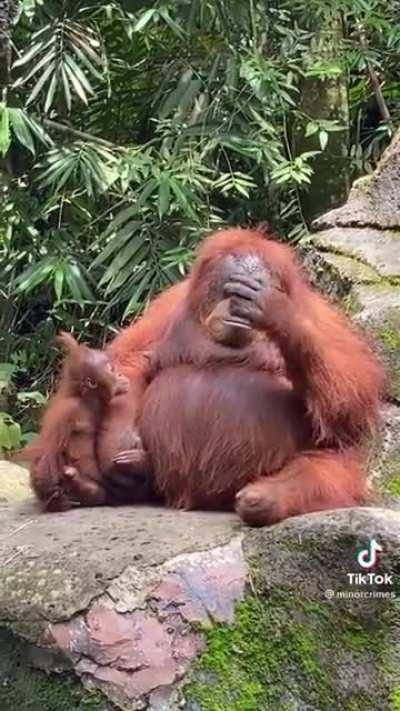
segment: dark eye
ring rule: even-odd
[[[93,389],[95,389],[97,386],[97,382],[93,379],[89,377],[85,379],[85,384],[88,388]]]

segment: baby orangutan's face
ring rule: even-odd
[[[78,387],[82,397],[88,398],[97,397],[103,402],[107,403],[116,395],[121,394],[128,391],[129,385],[129,381],[127,377],[115,371],[113,364],[107,354],[101,351],[82,347],[82,351],[79,355],[78,361],[73,367],[75,379],[80,381]]]

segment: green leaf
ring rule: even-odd
[[[142,227],[142,222],[136,221],[131,221],[121,229],[112,237],[107,245],[91,264],[91,269],[106,261],[113,253],[121,249],[137,230]]]
[[[0,362],[0,392],[7,390],[11,386],[12,382],[12,378],[15,371],[17,367],[12,363],[4,362]]]
[[[86,68],[94,77],[100,81],[102,81],[103,77],[101,73],[95,68],[86,55],[75,43],[71,43],[71,47],[74,52],[80,61],[84,64]]]
[[[37,121],[26,113],[27,112],[20,110],[28,126],[37,139],[42,143],[48,146],[54,145],[54,141]]]
[[[65,266],[61,265],[56,268],[54,275],[54,288],[57,299],[60,301],[62,297],[65,274],[64,267]]]
[[[21,439],[21,434],[22,434],[20,425],[15,422],[11,416],[7,413],[0,412],[0,449],[10,450],[15,449],[20,445]]]
[[[305,133],[305,137],[309,137],[313,135],[319,131],[319,124],[311,121],[307,124]]]
[[[47,281],[48,278],[55,266],[55,257],[47,257],[35,263],[21,274],[16,281],[17,285],[17,291],[29,293],[31,291],[41,284]]]
[[[156,8],[151,8],[142,13],[135,25],[134,24],[133,31],[135,32],[139,32],[145,28],[152,18],[158,14]]]
[[[21,77],[15,82],[14,87],[18,87],[29,82],[32,77],[42,69],[48,65],[50,61],[55,61],[55,52],[53,47],[48,53],[43,56],[37,64],[32,68],[27,75]]]
[[[20,57],[13,63],[13,68],[17,68],[22,66],[28,63],[39,53],[46,49],[49,45],[53,43],[53,38],[51,37],[47,42],[43,41],[34,44]]]
[[[145,184],[139,198],[138,206],[143,206],[155,190],[158,183],[156,179],[152,178]]]
[[[142,264],[148,259],[150,247],[149,242],[141,243],[140,249],[136,252],[134,262],[134,270],[132,270],[130,262],[122,269],[120,271],[109,283],[106,290],[106,295],[113,293],[121,288],[125,284],[131,285],[137,282],[144,269],[146,269],[146,264]]]
[[[48,113],[52,105],[54,98],[58,82],[58,78],[56,73],[54,73],[51,79],[44,106],[44,113]]]
[[[71,270],[70,265],[66,265],[65,270],[65,280],[67,284],[73,299],[79,304],[83,304],[85,299],[80,286],[79,281],[76,280],[73,270]]]
[[[31,129],[23,111],[20,109],[10,107],[9,112],[10,121],[13,132],[18,141],[28,149],[35,156],[35,147]]]
[[[11,144],[10,121],[8,108],[4,104],[0,104],[0,154],[4,157],[7,153]]]
[[[78,79],[69,65],[65,63],[65,71],[69,78],[73,88],[74,88],[75,92],[82,102],[86,105],[88,104],[88,100],[86,94],[82,85]]]
[[[62,66],[61,69],[61,77],[63,85],[66,105],[69,112],[71,111],[72,103],[70,86],[68,80],[64,66]]]
[[[8,426],[2,417],[0,412],[0,450],[10,450],[12,447],[11,443],[11,439],[9,435],[9,430]]]
[[[88,283],[84,277],[83,273],[79,265],[72,261],[69,265],[69,272],[73,277],[77,286],[85,299],[89,300],[93,300],[94,297]]]
[[[42,75],[34,87],[32,91],[27,100],[26,105],[31,104],[36,98],[44,86],[51,75],[54,70],[55,72],[55,61],[52,61]]]
[[[171,17],[169,13],[167,8],[159,8],[159,15],[176,35],[181,38],[185,35],[184,31]]]
[[[319,132],[319,139],[322,152],[324,150],[325,150],[326,147],[328,142],[329,135],[327,131],[323,130]]]
[[[47,398],[39,391],[20,391],[17,395],[17,400],[23,403],[28,403],[33,402],[35,405],[42,406],[46,404]]]
[[[74,60],[71,55],[66,55],[65,60],[71,69],[76,78],[80,83],[84,90],[88,93],[94,95],[94,91],[90,83],[85,74],[78,64]]]
[[[123,315],[123,319],[125,319],[127,315],[131,312],[138,303],[140,298],[143,294],[149,283],[152,277],[152,273],[149,271],[147,271],[134,292],[133,293],[130,300],[127,305]]]
[[[170,203],[170,184],[168,176],[162,176],[160,180],[159,187],[159,212],[160,220],[164,214],[168,211]]]
[[[135,237],[122,249],[121,249],[113,260],[100,281],[100,285],[102,285],[113,279],[122,269],[128,262],[130,262],[139,251],[144,242],[142,235],[140,234]]]
[[[171,188],[175,195],[180,206],[187,215],[192,219],[198,223],[198,217],[192,207],[186,195],[177,181],[173,178],[171,178],[170,183]]]

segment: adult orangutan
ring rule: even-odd
[[[169,325],[154,353],[149,385],[145,388],[136,423],[149,457],[155,488],[169,507],[216,509],[235,507],[244,520],[253,525],[269,524],[300,513],[354,505],[366,501],[367,484],[362,447],[377,425],[384,374],[364,338],[341,312],[310,287],[292,249],[252,230],[230,229],[211,236],[202,245],[189,279],[169,294],[162,316]],[[258,336],[239,344],[218,342],[208,328],[210,314],[225,299],[229,300],[228,326],[248,325]],[[111,348],[117,363],[135,368],[140,329],[157,333],[159,312],[117,336]],[[126,481],[130,478],[129,465],[136,457],[134,451],[121,453],[115,460],[119,467],[126,467]]]
[[[125,401],[125,413],[138,429],[146,451],[130,448],[118,454],[122,412],[108,412],[96,437],[114,464],[103,471],[103,484],[110,493],[110,503],[120,499],[133,500],[138,461],[146,464],[144,473],[152,478],[152,492],[171,507],[216,509],[237,507],[240,516],[251,525],[269,524],[299,513],[358,504],[366,500],[367,488],[362,446],[377,424],[383,380],[383,372],[366,342],[347,318],[310,287],[292,249],[251,230],[229,229],[211,236],[202,245],[189,278],[161,295],[141,320],[118,335],[108,350],[119,372],[129,375],[135,396]]]

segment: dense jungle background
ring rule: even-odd
[[[200,237],[221,225],[269,223],[280,236],[294,243],[305,237],[313,217],[343,201],[354,178],[373,169],[400,119],[400,4],[377,0],[176,0],[172,2],[108,2],[68,0],[0,0],[0,450],[11,450],[29,438],[52,384],[55,362],[54,334],[62,327],[99,346],[140,313],[149,299],[186,272]]]

